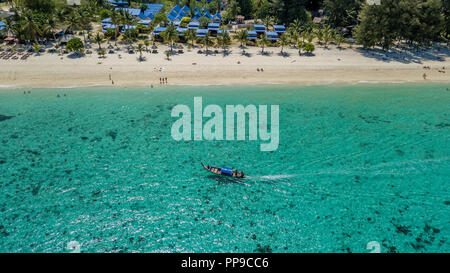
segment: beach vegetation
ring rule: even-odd
[[[66,50],[68,50],[70,52],[74,52],[78,54],[81,54],[82,49],[84,49],[84,45],[80,38],[74,38],[70,40],[69,40],[66,45]]]
[[[146,39],[143,41],[143,43],[145,47],[145,51],[148,52],[148,48],[150,45],[150,41]]]
[[[357,42],[367,48],[373,47],[380,45],[384,50],[388,50],[397,43],[402,42],[419,47],[429,45],[433,42],[440,40],[441,34],[444,30],[444,23],[445,17],[442,11],[442,0],[428,0],[424,1],[418,0],[383,0],[380,5],[373,5],[363,4],[359,15],[360,21],[354,32]]]
[[[140,54],[139,57],[139,61],[143,61],[144,60],[143,57],[142,53],[145,49],[145,46],[143,44],[139,43],[136,48],[136,49],[139,53]]]
[[[232,41],[230,35],[228,31],[222,30],[222,32],[218,34],[217,38],[217,42],[218,46],[222,47],[225,53],[226,52],[227,52],[228,47],[231,45]]]
[[[387,51],[396,46],[404,48],[424,48],[437,43],[450,42],[450,0],[382,0],[379,5],[371,5],[365,0],[325,0],[321,1],[299,0],[236,0],[190,1],[160,0],[155,2],[165,4],[148,26],[138,24],[140,18],[131,14],[125,9],[116,9],[101,0],[82,0],[79,6],[68,6],[65,0],[14,0],[5,4],[14,15],[1,20],[5,23],[1,36],[12,36],[32,47],[35,43],[42,44],[64,38],[68,33],[82,38],[84,47],[89,48],[91,42],[98,44],[101,51],[98,37],[103,36],[103,40],[114,39],[114,45],[119,47],[121,41],[128,43],[130,48],[137,39],[145,40],[156,36],[147,37],[157,27],[166,27],[166,31],[159,34],[172,50],[179,37],[176,28],[167,17],[169,11],[175,4],[186,5],[191,9],[181,20],[180,27],[186,27],[194,16],[198,7],[204,15],[198,18],[202,29],[207,28],[212,21],[212,14],[218,12],[222,15],[221,24],[241,23],[243,19],[251,20],[238,27],[235,33],[219,35],[214,40],[210,37],[197,38],[195,30],[191,29],[184,33],[184,40],[192,46],[197,41],[207,47],[213,46],[213,40],[226,51],[233,40],[238,41],[244,53],[246,44],[261,47],[261,53],[273,42],[263,35],[257,34],[260,38],[250,41],[248,31],[252,29],[251,23],[257,23],[265,25],[267,31],[277,31],[272,27],[277,24],[287,26],[286,33],[275,38],[283,54],[287,46],[297,47],[301,53],[306,44],[319,44],[326,48],[334,42],[339,49],[343,43],[362,45],[365,48],[381,48]],[[130,7],[139,9],[141,13],[149,9],[144,1],[130,1]],[[99,22],[110,17],[109,27],[105,29],[103,35],[96,33]],[[203,9],[208,10],[210,15],[203,13]]]
[[[264,48],[268,46],[270,42],[267,37],[266,34],[262,34],[257,41],[258,46],[261,47],[261,53],[264,54]]]
[[[196,30],[194,29],[188,29],[185,33],[185,38],[188,43],[190,42],[192,47],[193,45],[194,47],[194,43],[196,39]]]
[[[104,41],[104,36],[99,33],[95,33],[97,34],[94,37],[94,41],[97,45],[98,43],[99,50],[101,50],[101,48],[102,50],[101,45]]]
[[[102,49],[103,50],[98,51],[98,54],[100,58],[105,58],[106,54],[106,51]]]
[[[38,43],[34,43],[33,45],[33,49],[38,56],[41,48],[41,47]]]
[[[209,47],[213,46],[214,44],[214,42],[209,34],[205,34],[207,35],[201,39],[201,42],[204,47],[205,47],[206,53],[206,55],[209,51]]]
[[[278,42],[278,44],[281,48],[281,54],[284,54],[283,49],[284,51],[284,48],[290,44],[290,36],[289,38],[288,34],[282,34],[279,39]]]
[[[302,51],[306,43],[302,39],[298,39],[297,41],[297,45],[296,45],[299,52],[299,55],[303,54],[302,53]]]
[[[240,46],[243,51],[244,54],[245,52],[245,48],[248,42],[249,42],[249,38],[248,31],[246,29],[242,29],[236,33],[235,39],[240,43]]]
[[[203,16],[198,19],[198,20],[200,24],[200,28],[207,28],[208,24],[212,22],[211,19],[208,18],[204,16]]]
[[[176,41],[177,42],[179,38],[178,35],[178,33],[174,24],[170,24],[165,31],[161,32],[161,36],[163,37],[164,41],[170,45],[170,50],[172,54],[173,51],[173,47]]]
[[[334,28],[341,27],[346,27],[352,25],[356,25],[358,22],[358,14],[360,10],[362,5],[365,0],[324,0],[323,6],[327,15],[327,23]]]
[[[303,45],[303,49],[306,53],[311,54],[313,51],[314,53],[315,48],[314,44],[309,42],[308,42]]]
[[[337,47],[340,48],[342,44],[347,42],[347,40],[344,36],[343,34],[339,33],[335,35],[334,40],[335,42]]]

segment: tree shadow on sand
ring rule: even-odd
[[[147,61],[147,58],[144,56],[143,55],[141,59],[141,57],[137,57],[136,60],[139,62],[143,62]]]
[[[70,59],[78,59],[84,56],[84,54],[76,53],[77,52],[73,52],[68,55],[66,57]]]
[[[277,53],[277,55],[282,57],[287,58],[291,56],[291,54],[287,52],[281,52]]]
[[[450,53],[449,48],[436,46],[424,50],[422,49],[416,49],[412,47],[404,46],[392,48],[388,51],[383,50],[378,48],[372,49],[364,49],[360,48],[355,50],[366,57],[375,59],[379,61],[390,63],[391,62],[397,62],[407,64],[414,63],[421,64],[425,61],[438,61],[443,62],[448,57],[450,57]]]
[[[271,56],[272,54],[272,53],[268,51],[264,51],[264,52],[259,51],[258,55],[265,56]]]

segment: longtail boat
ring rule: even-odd
[[[230,168],[226,167],[222,167],[206,166],[202,163],[200,164],[204,167],[203,168],[214,174],[224,176],[238,178],[245,178],[245,175],[242,170],[240,173],[238,170],[233,170]]]

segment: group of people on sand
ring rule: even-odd
[[[262,68],[257,68],[257,71],[260,72],[264,72],[264,69]]]
[[[167,84],[168,82],[167,77],[160,77],[160,84]]]

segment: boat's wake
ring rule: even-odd
[[[248,176],[247,178],[252,181],[263,182],[270,182],[290,180],[298,175],[292,174],[280,174],[278,175],[272,175],[254,176]]]

